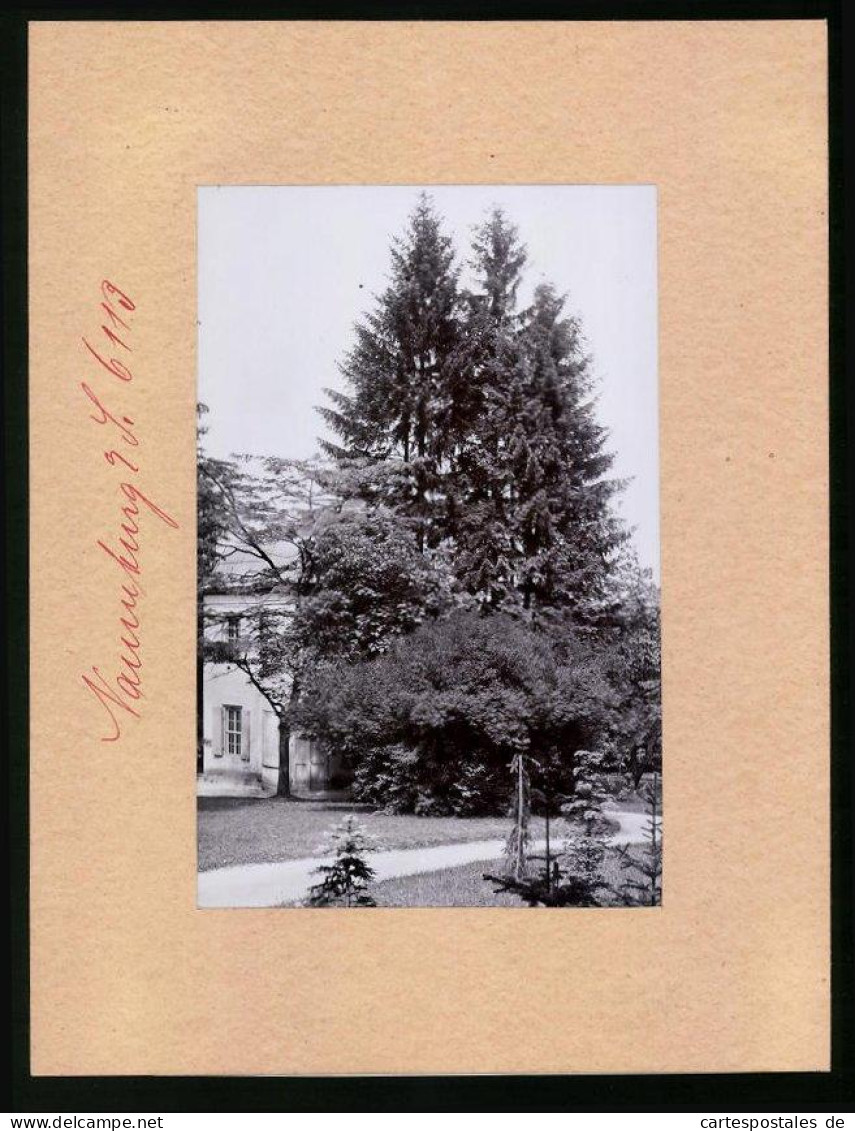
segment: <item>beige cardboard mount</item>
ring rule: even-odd
[[[32,1046],[34,1074],[513,1073],[822,1070],[829,1066],[829,954],[827,461],[826,26],[819,21],[634,23],[33,23],[30,28]],[[649,183],[658,186],[666,831],[664,907],[650,910],[198,911],[195,906],[194,707],[195,560],[196,204],[198,184],[440,183]],[[94,666],[111,679],[119,666],[122,569],[96,543],[116,544],[124,505],[140,509],[142,695],[138,720],[120,711],[121,738],[103,743],[109,715],[81,679]],[[109,363],[101,280],[110,279],[136,307],[110,307],[130,324],[129,382],[108,371],[81,343],[85,337]],[[138,490],[179,525],[172,529],[143,501],[121,492],[124,468],[104,458],[133,420]]]

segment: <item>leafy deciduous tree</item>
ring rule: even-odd
[[[330,500],[316,467],[311,462],[238,457],[230,461],[203,458],[199,460],[200,496],[203,491],[217,517],[216,570],[207,578],[208,591],[215,584],[235,597],[246,596],[245,607],[230,605],[225,612],[208,611],[200,635],[202,659],[232,663],[242,671],[267,701],[278,721],[280,758],[279,793],[289,793],[288,758],[292,708],[298,697],[304,657],[294,615],[316,581],[315,544],[319,529],[330,519]],[[237,614],[242,629],[237,641],[204,629]]]

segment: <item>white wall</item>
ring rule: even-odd
[[[266,700],[239,669],[226,664],[206,664],[204,670],[204,752],[203,763],[205,772],[238,772],[242,770],[260,776],[265,768],[276,770],[278,766],[278,730],[276,717]],[[246,762],[231,757],[222,750],[222,710],[225,705],[240,706],[243,710],[244,742],[248,736],[249,758]]]

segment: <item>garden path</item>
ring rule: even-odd
[[[319,865],[329,863],[329,855],[296,860],[226,867],[203,872],[198,875],[197,906],[201,908],[263,908],[301,901],[318,877],[311,875]],[[504,848],[504,840],[489,840],[418,848],[381,851],[370,854],[368,858],[378,881],[444,869],[482,860],[486,861],[501,858]],[[615,846],[642,840],[647,814],[613,809],[607,815],[620,822],[620,829],[609,841]],[[530,846],[530,852],[543,852],[545,841],[539,841]]]

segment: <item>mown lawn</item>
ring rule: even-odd
[[[507,837],[511,821],[504,817],[465,818],[398,815],[352,809],[340,804],[289,801],[281,798],[268,799],[198,798],[198,865],[200,871],[226,866],[297,859],[319,855],[325,850],[328,832],[350,812],[354,812],[381,849],[424,847]],[[531,824],[532,837],[543,836],[543,822],[535,818]]]
[[[449,869],[388,880],[371,885],[370,891],[379,907],[527,907],[517,896],[504,892],[496,892],[494,884],[482,878],[484,873],[501,874],[505,862],[500,861],[476,862]],[[609,849],[603,868],[605,882],[618,888],[625,875],[619,865],[617,852]],[[616,896],[608,902],[618,903]]]

